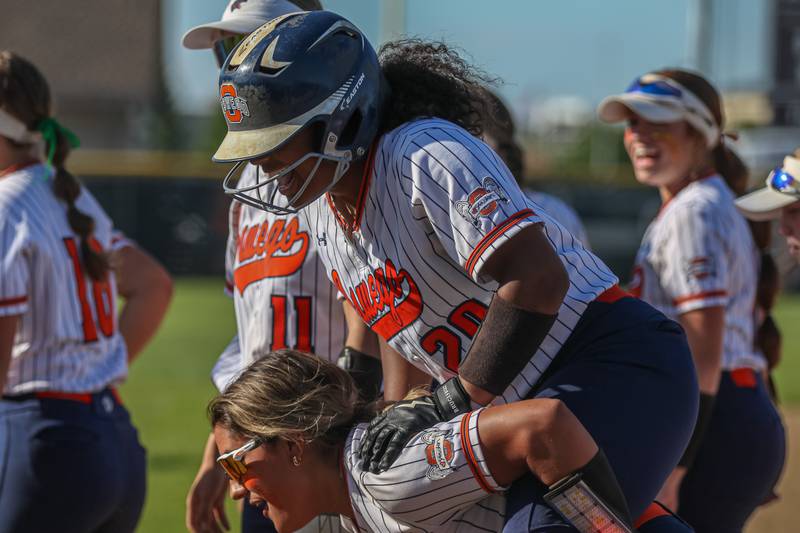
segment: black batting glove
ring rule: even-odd
[[[359,391],[359,396],[361,400],[368,403],[377,400],[381,393],[382,377],[382,366],[380,360],[348,346],[345,346],[341,351],[337,360],[337,366],[347,371],[353,379]]]
[[[405,445],[417,434],[443,421],[447,421],[471,410],[470,398],[458,378],[454,377],[437,388],[432,395],[413,400],[398,401],[371,421],[361,442],[360,455],[363,469],[376,474],[386,470],[395,462]]]

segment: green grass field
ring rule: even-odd
[[[193,479],[209,430],[204,408],[215,392],[209,378],[209,372],[217,356],[230,340],[235,328],[232,302],[223,294],[221,279],[181,279],[176,284],[175,296],[166,320],[157,337],[132,367],[129,380],[120,391],[140,432],[140,438],[148,450],[149,480],[148,497],[139,530],[144,533],[172,533],[184,531],[184,501],[189,486]],[[776,316],[784,334],[784,360],[777,376],[778,386],[785,406],[800,406],[800,331],[792,326],[800,322],[800,297],[792,296],[782,298]],[[235,512],[229,512],[234,532],[239,530]]]

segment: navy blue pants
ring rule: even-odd
[[[55,531],[62,533],[125,533],[134,531],[144,503],[146,458],[126,409],[116,402],[111,392],[107,390],[93,395],[89,404],[71,400],[30,398],[0,400],[0,533],[37,533]]]
[[[783,468],[785,457],[785,436],[783,424],[761,377],[757,375],[754,384],[736,384],[728,372],[723,372],[712,416],[705,436],[692,467],[682,483],[678,510],[680,515],[700,533],[710,532],[721,533],[740,532],[753,511],[770,496]]]
[[[625,298],[614,303],[591,303],[570,338],[539,385],[531,393],[530,398],[557,398],[564,402],[588,430],[608,458],[626,498],[632,518],[636,519],[651,502],[680,458],[690,438],[697,416],[699,393],[694,367],[687,342],[681,327],[645,303],[633,298]],[[531,474],[514,483],[507,493],[507,517],[504,532],[537,531],[575,531],[542,500],[547,488]]]
[[[262,511],[263,506],[257,506],[251,505],[246,500],[243,505],[241,527],[242,525],[242,533],[278,533],[270,519],[263,516]]]

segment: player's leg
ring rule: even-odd
[[[730,372],[723,372],[713,414],[704,439],[693,466],[682,483],[678,513],[700,533],[713,531],[722,533],[739,532],[755,509],[768,498],[781,473],[785,457],[785,433],[780,417],[769,396],[768,390],[760,376],[752,373],[748,379],[734,379]]]
[[[627,298],[612,304],[596,303],[591,305],[572,337],[565,346],[541,386],[534,391],[535,397],[559,398],[574,413],[604,452],[625,496],[632,517],[639,516],[652,501],[665,478],[678,461],[689,438],[696,417],[698,392],[694,369],[684,335],[678,325],[638,300]],[[515,482],[508,493],[508,516],[507,531],[518,531],[524,528],[553,527],[564,522],[544,501],[545,486],[531,475]]]
[[[137,429],[131,423],[129,413],[118,401],[107,415],[103,429],[108,437],[108,442],[112,444],[117,466],[115,480],[118,496],[116,508],[111,516],[92,533],[126,533],[135,531],[143,508],[146,490],[146,452],[139,442]],[[98,399],[98,408],[104,412],[112,404],[102,398],[110,398],[111,394],[107,392]]]
[[[271,520],[262,514],[263,503],[261,506],[251,505],[246,499],[243,503],[241,519],[241,529],[242,533],[277,533],[275,528]]]
[[[638,533],[690,533],[694,530],[688,524],[665,507],[657,502],[653,502],[635,522],[635,527]]]
[[[109,487],[113,481],[110,476],[118,466],[101,441],[95,426],[96,421],[90,406],[69,400],[42,400],[34,398],[25,400],[0,401],[0,450],[2,457],[0,467],[0,533],[30,533],[46,531],[57,531],[65,533],[82,533],[95,530],[113,510],[116,503],[116,495]]]

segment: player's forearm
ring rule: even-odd
[[[0,317],[0,394],[2,394],[6,381],[11,358],[13,343],[18,321],[18,316],[10,316]]]
[[[721,372],[725,321],[725,308],[720,306],[691,311],[680,316],[679,320],[685,331],[696,369],[700,391],[707,394],[715,395],[718,389]]]
[[[126,343],[129,362],[134,359],[156,332],[165,314],[172,296],[172,280],[164,268],[150,256],[136,248],[128,247],[116,252],[114,257],[115,273],[117,277],[119,294],[125,299],[125,303],[119,315],[119,330]]]
[[[216,460],[219,454],[213,432],[209,436],[204,448],[203,455],[200,468],[201,470],[205,469],[216,468]]]
[[[403,399],[412,388],[430,385],[432,377],[416,367],[403,357],[381,339],[380,346],[384,381],[383,385],[385,401],[398,401]]]
[[[347,335],[345,345],[355,349],[364,354],[380,359],[381,354],[377,337],[375,333],[371,331],[351,305],[346,301],[342,301],[343,310],[347,327]]]

